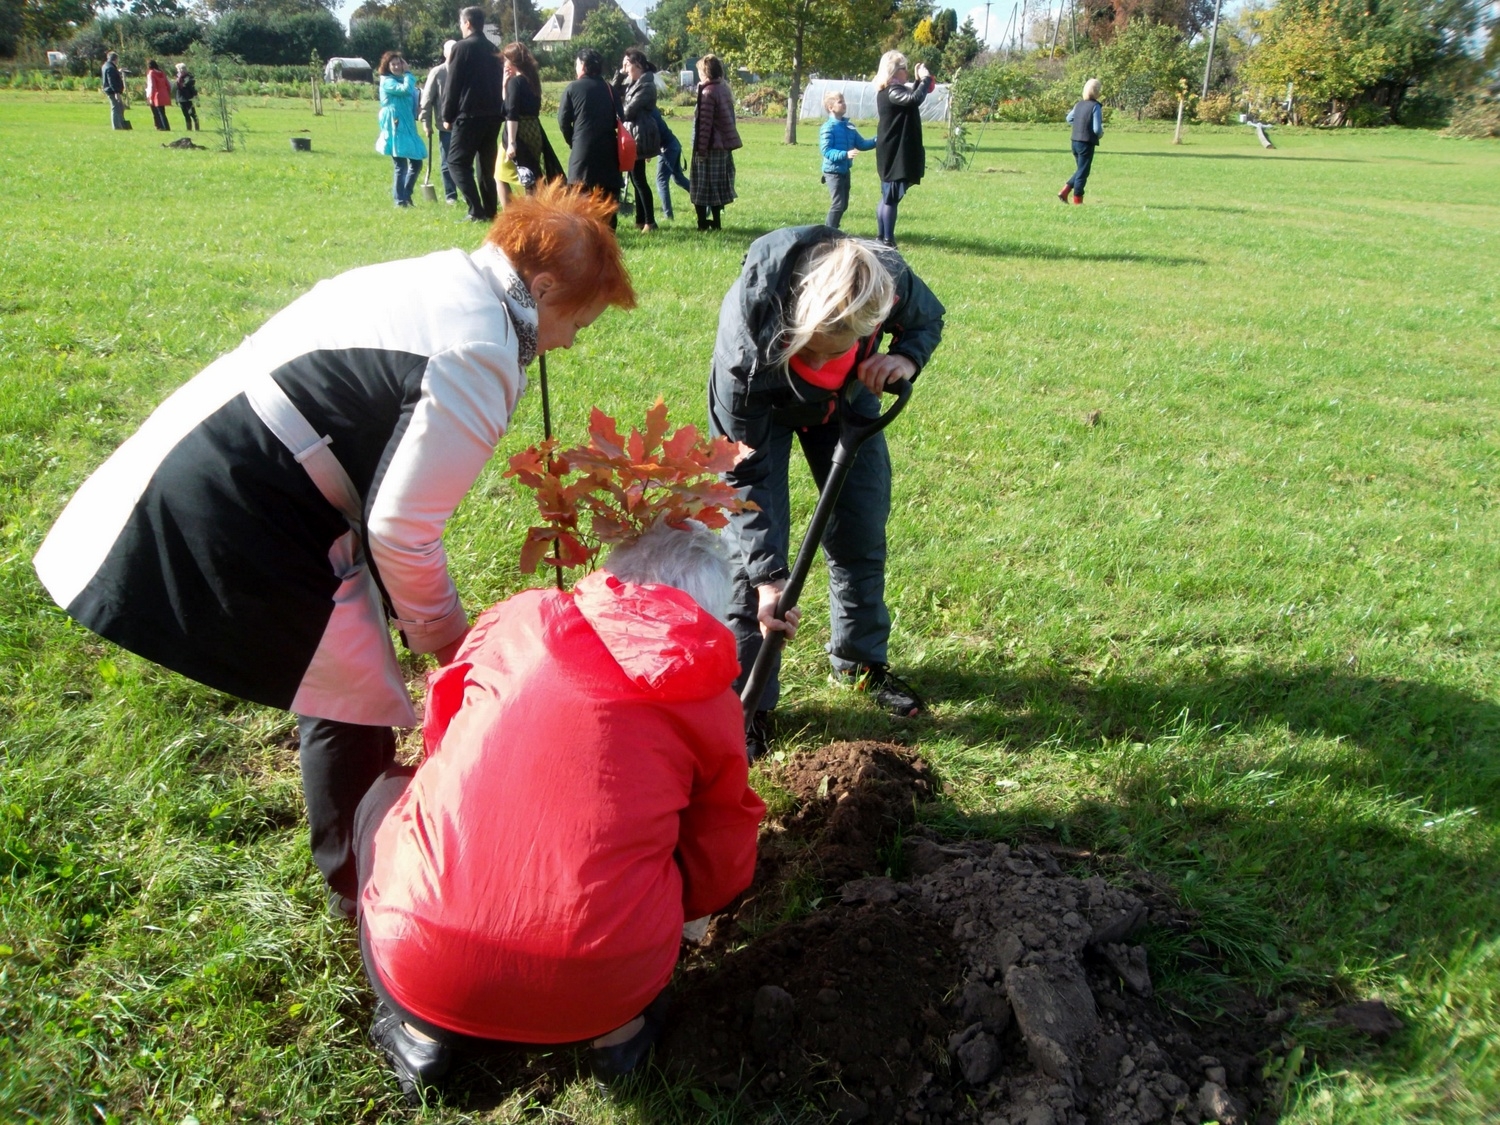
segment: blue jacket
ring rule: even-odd
[[[865,140],[846,118],[837,118],[830,115],[821,127],[819,145],[823,156],[822,171],[826,174],[849,175],[853,163],[847,154],[851,150],[868,151],[876,147],[876,138]]]

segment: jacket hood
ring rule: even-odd
[[[796,268],[808,247],[849,236],[822,224],[779,229],[755,240],[747,251],[738,283],[740,290],[739,308],[741,329],[753,340],[756,353],[763,362],[775,352],[782,327],[783,311],[788,300]]]
[[[700,607],[688,594],[664,585],[628,583],[600,570],[579,581],[574,590],[574,605],[631,682],[667,702],[705,699],[725,691],[739,671],[734,634]]]

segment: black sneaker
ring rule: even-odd
[[[834,680],[838,685],[864,692],[876,703],[896,717],[914,717],[926,709],[925,703],[916,691],[882,664],[866,664],[849,671],[835,672]]]
[[[409,1103],[419,1104],[424,1091],[447,1073],[452,1063],[452,1050],[441,1042],[415,1036],[406,1026],[401,1015],[383,1002],[377,1002],[369,1034],[371,1040],[386,1058],[396,1075],[401,1091]]]
[[[774,712],[770,710],[759,710],[754,715],[748,728],[746,738],[748,759],[752,763],[767,754],[773,734],[773,720]]]

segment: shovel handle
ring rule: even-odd
[[[784,620],[788,611],[797,605],[814,556],[859,446],[870,437],[882,430],[901,413],[912,395],[912,383],[907,378],[886,385],[886,391],[896,396],[896,401],[880,415],[871,419],[863,419],[848,408],[849,398],[861,385],[852,380],[838,400],[840,431],[831,466],[802,543],[774,611],[776,620]],[[747,733],[776,658],[786,640],[785,633],[773,632],[764,637],[741,693],[741,700]]]

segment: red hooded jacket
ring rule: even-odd
[[[148,69],[146,77],[146,86],[148,104],[157,107],[171,106],[172,102],[170,83],[165,72],[158,69]]]
[[[742,708],[730,685],[738,669],[733,635],[681,591],[662,586],[636,586],[599,571],[578,583],[574,593],[533,589],[481,614],[453,663],[430,676],[424,733],[427,758],[377,831],[372,874],[362,896],[362,914],[373,968],[397,1004],[432,1024],[472,1036],[517,1042],[562,1043],[596,1037],[631,1020],[664,988],[676,963],[682,923],[726,906],[752,879],[762,802],[748,786]]]

